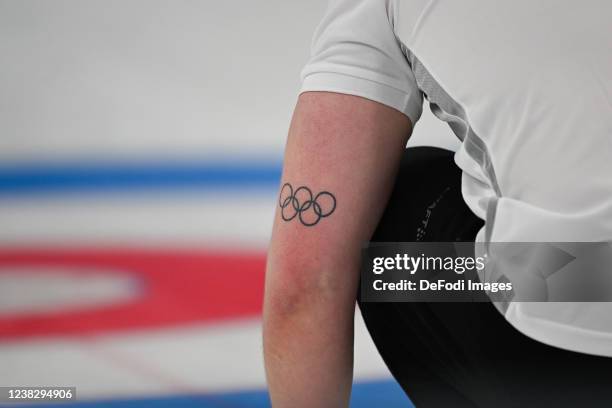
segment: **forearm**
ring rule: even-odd
[[[352,379],[354,297],[344,296],[333,289],[333,285],[322,283],[319,288],[303,289],[307,292],[293,296],[281,296],[282,291],[273,284],[269,285],[267,289],[272,294],[267,299],[265,307],[264,348],[269,388],[274,407],[347,407]],[[346,270],[353,267],[341,266],[332,273],[339,275],[353,274],[355,270]],[[269,267],[269,273],[274,273],[274,260]],[[305,270],[301,273],[311,273]]]

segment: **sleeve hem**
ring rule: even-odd
[[[414,126],[420,117],[422,110],[420,95],[415,95],[385,84],[373,80],[342,73],[332,72],[317,72],[306,75],[303,80],[300,93],[312,91],[321,91],[334,92],[362,97],[385,105],[395,109],[406,115]]]

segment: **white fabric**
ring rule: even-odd
[[[315,33],[312,45],[312,58],[302,72],[302,91],[329,91],[352,94],[370,99],[392,107],[404,113],[415,123],[419,119],[422,109],[422,96],[416,85],[413,74],[403,54],[390,22],[393,17],[394,9],[389,1],[352,0],[348,1],[332,1],[324,18]]]
[[[456,155],[456,162],[464,171],[462,191],[466,202],[478,216],[488,221],[477,237],[497,242],[561,241],[612,241],[612,24],[612,2],[605,0],[570,1],[566,0],[460,1],[412,0],[332,0],[327,13],[314,36],[311,60],[304,69],[302,91],[333,91],[361,96],[383,103],[404,113],[415,123],[421,112],[423,83],[415,75],[415,60],[424,67],[433,81],[461,108],[472,131],[483,143],[495,179],[464,143]],[[522,332],[545,343],[577,351],[612,356],[612,303],[567,303],[561,304],[513,303],[506,313],[508,320]],[[443,120],[452,120],[452,115],[434,111]]]

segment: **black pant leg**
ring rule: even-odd
[[[365,322],[380,353],[392,373],[417,407],[612,407],[612,359],[568,351],[545,345],[522,334],[512,327],[491,303],[364,303],[359,304]],[[483,222],[472,213],[463,201],[460,187],[461,173],[453,161],[453,153],[442,149],[421,147],[406,150],[392,196],[372,240],[382,242],[423,241],[437,242],[460,241],[473,241]]]

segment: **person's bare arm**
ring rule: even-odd
[[[325,407],[348,406],[352,377],[354,312],[359,276],[360,251],[363,244],[369,240],[387,202],[399,162],[411,130],[410,120],[402,113],[386,106],[360,97],[322,92],[306,92],[299,97],[288,136],[280,194],[268,257],[264,306],[264,354],[270,394],[274,408]],[[321,192],[317,201],[309,202],[310,194],[302,186],[309,190],[313,199]]]

